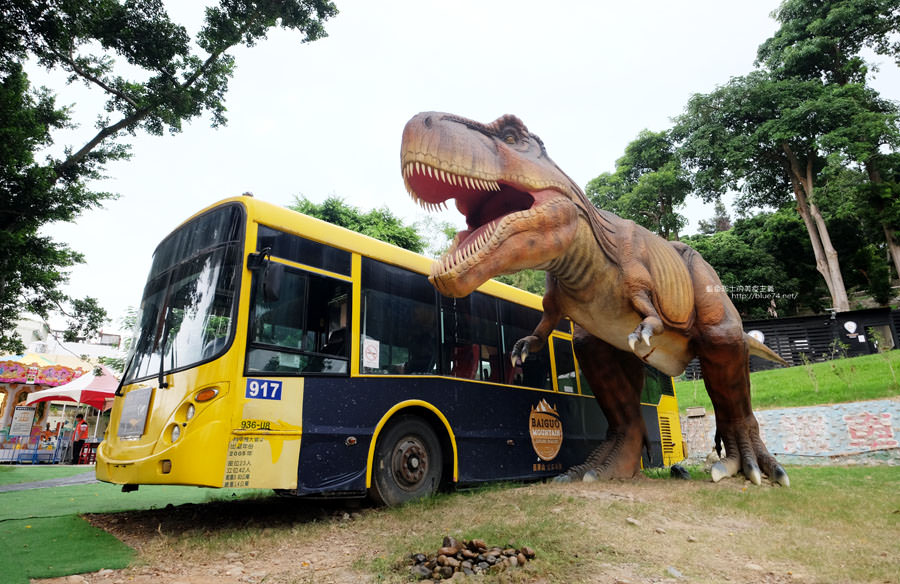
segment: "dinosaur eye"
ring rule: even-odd
[[[516,143],[516,139],[514,135],[512,134],[507,134],[504,139],[507,144],[514,144]]]

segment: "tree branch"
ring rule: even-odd
[[[53,53],[71,68],[78,75],[102,88],[106,92],[122,99],[137,110],[138,105],[131,97],[116,89],[110,86],[97,77],[82,69],[73,58],[71,54],[65,55],[54,49],[51,49]]]

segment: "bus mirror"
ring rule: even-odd
[[[251,271],[256,271],[267,266],[269,262],[269,256],[271,251],[271,247],[265,247],[260,251],[249,254],[247,261],[247,268]]]
[[[269,262],[263,273],[262,290],[264,301],[271,302],[279,300],[279,293],[284,272],[284,264]]]

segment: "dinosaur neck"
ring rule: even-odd
[[[586,217],[580,215],[578,228],[574,240],[564,253],[538,268],[544,269],[556,279],[560,287],[574,297],[578,297],[580,292],[591,286],[592,281],[598,271],[607,272],[614,267],[605,253],[597,253],[597,241]]]

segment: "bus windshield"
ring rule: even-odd
[[[244,221],[242,207],[232,204],[200,216],[173,232],[156,250],[138,314],[125,379],[127,383],[183,369],[211,359],[223,353],[230,344],[233,336],[237,293],[241,269],[243,229]]]

